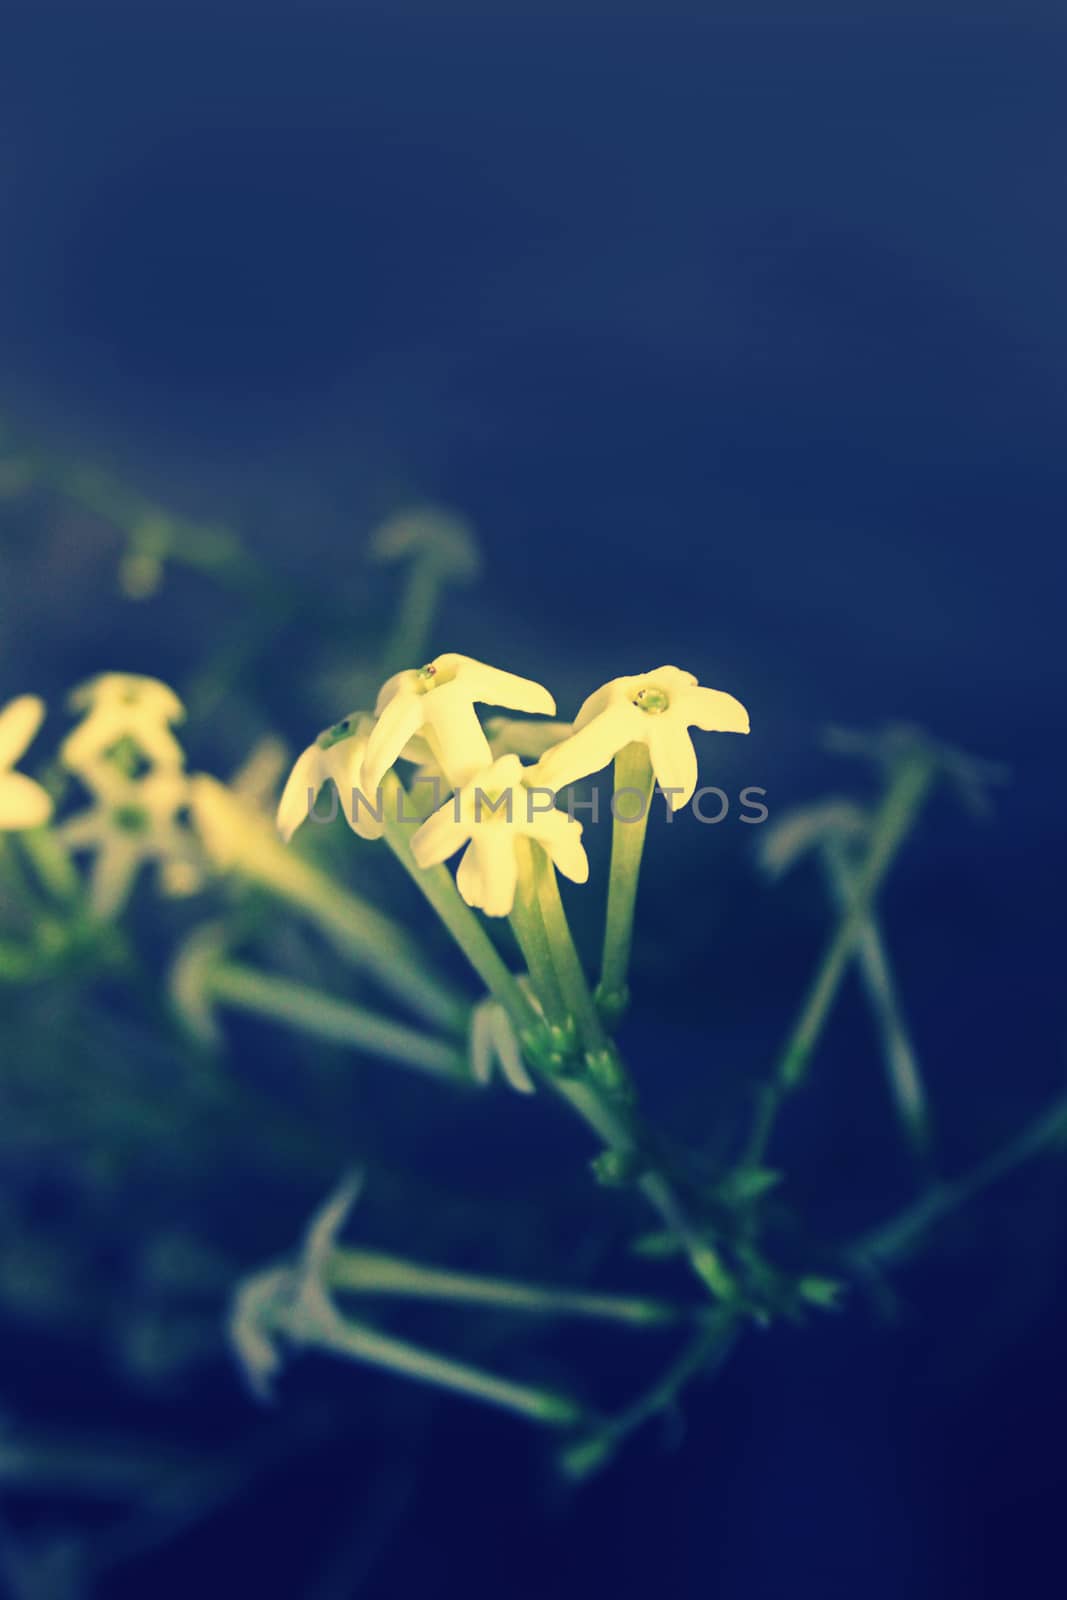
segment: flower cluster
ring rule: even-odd
[[[184,817],[189,798],[183,751],[171,728],[185,713],[174,691],[154,678],[108,672],[80,686],[71,696],[71,705],[85,714],[60,747],[60,759],[90,793],[90,805],[60,825],[59,836],[71,851],[91,853],[90,903],[96,916],[112,917],[125,906],[142,865],[156,863],[162,888],[173,895],[193,892],[200,884],[199,853]]]
[[[276,821],[285,840],[291,839],[328,779],[336,785],[349,827],[366,838],[380,837],[389,825],[379,801],[382,781],[399,760],[414,763],[420,775],[432,774],[451,795],[414,833],[410,849],[419,868],[436,867],[463,849],[456,881],[464,900],[493,917],[511,913],[520,877],[521,853],[532,840],[571,881],[586,882],[588,870],[580,822],[556,807],[557,794],[570,783],[597,772],[630,747],[646,748],[652,773],[674,810],[690,801],[697,785],[697,758],[688,729],[748,733],[746,709],[731,695],[699,685],[694,676],[671,666],[610,681],[584,701],[574,724],[493,718],[484,727],[475,708],[484,704],[543,718],[555,718],[555,699],[541,684],[458,654],[447,652],[419,668],[396,672],[382,687],[373,713],[355,712],[322,733],[297,759],[282,796]],[[523,755],[537,758],[524,766]]]

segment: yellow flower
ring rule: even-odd
[[[45,715],[45,704],[39,697],[26,694],[9,701],[0,714],[0,831],[14,831],[32,828],[47,822],[52,813],[52,802],[45,790],[37,782],[13,769],[35,736]]]
[[[71,770],[88,779],[94,789],[111,780],[112,772],[105,758],[121,742],[128,739],[151,766],[172,771],[180,770],[185,759],[182,749],[170,730],[170,724],[184,718],[184,707],[170,687],[153,678],[132,674],[104,673],[78,687],[70,697],[71,707],[86,714],[60,747],[60,759]]]
[[[581,839],[581,824],[554,808],[545,809],[545,795],[527,788],[526,775],[517,755],[505,755],[481,771],[422,824],[411,841],[416,863],[423,868],[439,864],[467,845],[455,881],[466,902],[492,916],[508,915],[513,906],[518,880],[517,844],[524,836],[539,842],[562,873],[575,882],[586,882],[590,868]]]
[[[633,743],[646,744],[655,778],[675,811],[690,802],[698,781],[697,758],[688,729],[695,726],[705,731],[749,733],[749,718],[745,707],[730,694],[699,686],[694,675],[666,665],[649,673],[612,680],[586,699],[576,716],[573,736],[546,753],[536,767],[534,781],[557,790],[608,765],[620,750]]]
[[[180,816],[189,799],[188,780],[179,772],[154,770],[138,781],[113,779],[88,808],[62,824],[58,832],[64,843],[74,852],[91,851],[94,857],[90,882],[90,905],[98,917],[112,917],[125,906],[140,868],[150,861],[157,864],[163,889],[180,890],[183,876],[195,869],[185,888],[198,886],[200,852]]]
[[[329,779],[335,783],[346,820],[351,828],[364,839],[378,839],[384,831],[384,822],[376,821],[371,809],[378,810],[377,797],[363,782],[363,769],[369,733],[374,721],[367,714],[356,712],[326,730],[298,757],[286,782],[277,810],[277,826],[286,844],[290,841],[297,828],[307,819],[322,787]],[[354,790],[366,796],[366,806],[357,800]]]
[[[381,688],[376,709],[377,722],[370,736],[364,761],[364,778],[374,791],[415,734],[424,733],[443,772],[454,787],[461,787],[477,772],[489,766],[492,758],[487,739],[474,708],[475,702],[553,716],[556,704],[547,690],[535,682],[489,666],[465,656],[451,653],[441,655],[418,670],[409,669],[396,674]]]

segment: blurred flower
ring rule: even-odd
[[[535,1092],[535,1086],[524,1066],[520,1047],[512,1024],[503,1006],[492,997],[488,996],[472,1007],[469,1032],[469,1050],[471,1075],[476,1082],[487,1086],[493,1076],[494,1064],[499,1064],[504,1080],[517,1092],[528,1094]]]
[[[298,757],[286,782],[277,810],[277,827],[287,844],[297,829],[309,816],[322,786],[330,779],[335,784],[346,820],[352,830],[367,840],[380,839],[385,826],[373,816],[371,808],[377,809],[375,795],[364,786],[363,771],[369,735],[374,720],[367,714],[356,712],[326,730]],[[356,791],[366,797],[367,806],[358,800]]]
[[[273,1398],[273,1383],[282,1365],[281,1339],[299,1345],[340,1324],[339,1316],[332,1303],[326,1279],[330,1259],[338,1235],[358,1199],[364,1182],[362,1172],[350,1174],[311,1218],[297,1262],[290,1266],[269,1267],[246,1278],[239,1284],[233,1300],[228,1327],[230,1340],[250,1388],[262,1400]]]
[[[52,802],[44,788],[34,780],[12,769],[35,737],[45,714],[45,703],[35,695],[23,695],[11,700],[0,712],[0,831],[13,831],[33,828],[47,822],[52,813]]]
[[[71,708],[85,712],[83,719],[61,744],[60,759],[94,788],[114,780],[116,766],[106,758],[127,740],[148,765],[162,770],[177,771],[183,766],[184,754],[169,725],[184,718],[184,708],[175,693],[159,680],[134,674],[108,673],[95,677],[76,689],[70,697]]]
[[[909,762],[919,761],[949,782],[966,808],[976,816],[988,816],[992,808],[989,793],[990,787],[1007,783],[1011,770],[1002,764],[975,757],[932,736],[918,726],[902,723],[890,723],[877,730],[858,730],[830,727],[824,733],[824,746],[835,753],[857,756],[874,764],[884,773],[891,773]]]
[[[394,515],[377,527],[370,539],[370,551],[372,558],[385,564],[413,560],[431,568],[439,579],[467,582],[478,576],[481,562],[473,530],[466,520],[430,507],[417,507]]]
[[[140,868],[151,861],[157,865],[164,892],[189,892],[200,885],[199,853],[194,839],[180,815],[190,799],[188,781],[179,771],[155,771],[138,780],[113,781],[96,795],[90,807],[60,825],[59,836],[71,851],[91,851],[94,857],[90,882],[90,902],[95,915],[110,919],[125,906]]]
[[[537,794],[525,785],[525,774],[518,757],[511,754],[500,758],[479,773],[421,825],[411,841],[416,863],[423,868],[442,863],[466,844],[456,878],[457,887],[469,905],[482,908],[490,916],[505,916],[512,910],[519,874],[517,844],[525,836],[540,843],[557,867],[574,882],[586,882],[590,869],[581,839],[582,825],[559,810],[536,807]]]
[[[541,719],[533,720],[497,716],[487,719],[485,729],[494,759],[507,754],[515,754],[527,760],[536,761],[548,750],[567,738],[572,733],[572,725],[563,721]]]
[[[675,811],[689,802],[698,782],[697,757],[687,729],[694,726],[707,731],[749,733],[749,718],[745,707],[730,694],[699,686],[694,675],[666,665],[650,673],[612,680],[586,699],[575,718],[573,735],[546,753],[537,766],[537,782],[556,789],[603,769],[625,746],[636,742],[647,746],[655,778]]]
[[[555,700],[540,684],[451,652],[439,656],[418,670],[410,669],[395,674],[382,686],[376,708],[377,723],[370,735],[364,762],[364,779],[374,791],[415,734],[424,733],[436,760],[452,785],[458,788],[491,762],[492,756],[486,736],[474,708],[476,702],[552,716],[555,711]]]
[[[761,830],[759,854],[760,864],[770,877],[778,877],[813,847],[828,840],[836,839],[851,844],[869,832],[869,816],[858,806],[849,800],[830,798],[793,811]]]

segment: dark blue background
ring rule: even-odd
[[[418,495],[462,507],[483,533],[487,583],[453,601],[441,642],[551,681],[567,714],[591,684],[668,659],[743,697],[752,711],[752,739],[713,756],[725,787],[763,782],[778,810],[852,776],[815,751],[820,726],[905,717],[1014,770],[993,822],[977,827],[942,799],[903,862],[885,911],[954,1169],[1017,1129],[1063,1082],[1062,841],[1067,373],[1067,34],[1051,24],[971,20],[726,21],[626,15],[377,16],[359,7],[229,5],[32,7],[0,22],[0,404],[38,435],[98,458],[189,513],[229,517],[273,566],[330,582],[377,513]],[[724,1596],[995,1596],[1053,1581],[1062,1502],[1064,1182],[1047,1169],[991,1195],[955,1254],[909,1277],[905,1326],[883,1332],[862,1308],[808,1334],[752,1339],[723,1380],[698,1397],[679,1453],[635,1452],[578,1502],[559,1496],[525,1433],[444,1405],[421,1463],[416,1501],[364,1591],[369,1595],[714,1594]],[[699,1079],[711,995],[720,1051],[760,1064],[781,1036],[819,935],[814,907],[760,886],[732,825],[659,837],[642,935],[655,975],[632,1025],[639,1060],[670,1050]],[[859,1173],[882,1109],[848,1086],[872,1047],[854,996],[825,1052],[830,1096],[785,1134],[808,1198],[846,1237],[869,1204]],[[226,1559],[265,1595],[300,1594],[300,1517],[263,1532],[263,1508],[195,1543],[152,1591],[185,1593]],[[194,615],[160,620],[108,635],[127,668],[191,667],[201,646]],[[28,676],[102,664],[92,628],[73,646],[18,621],[5,619]],[[78,611],[54,573],[56,608]]]

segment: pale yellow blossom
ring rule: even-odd
[[[199,885],[200,851],[182,816],[189,799],[188,780],[178,771],[151,771],[139,780],[111,780],[105,789],[96,793],[91,805],[62,824],[58,831],[65,845],[74,852],[91,852],[90,903],[96,916],[111,918],[125,906],[140,870],[148,863],[156,864],[164,891],[185,893]]]
[[[531,838],[542,846],[560,871],[574,882],[586,882],[589,869],[578,822],[552,806],[547,793],[531,790],[523,779],[535,769],[523,769],[518,757],[508,754],[481,771],[421,825],[411,841],[416,863],[423,868],[440,864],[466,845],[455,881],[466,902],[492,916],[505,916],[512,910],[519,876],[518,844],[524,838]]]
[[[461,787],[476,773],[489,765],[493,755],[474,707],[479,703],[550,716],[555,712],[555,699],[539,684],[456,653],[440,655],[418,670],[410,669],[394,674],[381,689],[376,708],[377,723],[370,735],[363,767],[364,780],[375,789],[415,735],[422,733],[452,787]]]
[[[85,712],[84,717],[63,742],[59,755],[64,764],[95,788],[112,781],[114,768],[106,761],[111,751],[128,740],[150,767],[173,772],[181,769],[185,758],[182,750],[169,725],[184,718],[184,709],[176,694],[164,682],[136,674],[104,673],[79,686],[70,697],[71,708]]]
[[[277,826],[284,840],[288,843],[299,826],[308,819],[320,791],[328,780],[335,784],[346,820],[354,832],[367,839],[378,839],[384,830],[384,823],[373,815],[378,809],[377,796],[365,786],[363,772],[369,733],[374,720],[366,713],[353,713],[321,734],[297,759],[287,780],[277,810]]]
[[[690,802],[698,781],[697,757],[688,731],[691,726],[707,731],[749,733],[749,718],[745,707],[730,694],[700,686],[694,675],[668,665],[651,672],[612,680],[586,699],[575,718],[573,735],[546,753],[537,765],[535,782],[557,790],[608,765],[623,748],[636,742],[647,746],[654,775],[674,811]]]
[[[45,704],[39,697],[27,694],[14,698],[0,712],[0,831],[18,831],[39,826],[47,822],[52,813],[52,802],[44,788],[34,780],[13,769],[37,733],[45,714]]]

